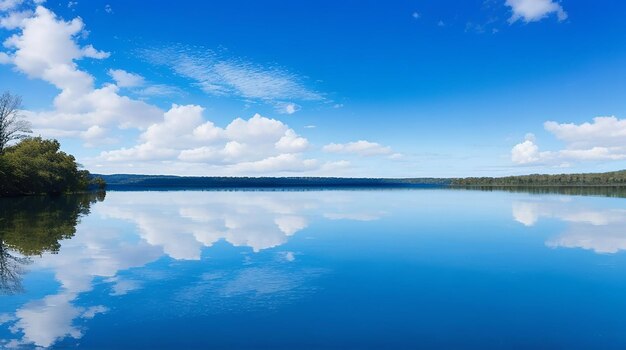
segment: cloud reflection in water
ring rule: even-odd
[[[2,314],[0,319],[16,337],[2,341],[0,345],[7,348],[33,345],[46,348],[65,338],[80,339],[85,331],[79,321],[93,318],[110,311],[106,305],[76,306],[78,296],[94,289],[98,282],[108,287],[110,297],[120,297],[144,287],[141,280],[119,276],[120,272],[145,266],[164,257],[182,261],[200,260],[204,249],[222,240],[236,247],[248,247],[255,253],[282,245],[292,236],[307,227],[312,216],[327,217],[319,210],[328,210],[345,219],[374,218],[368,213],[342,213],[342,208],[351,202],[351,197],[339,192],[327,192],[322,196],[314,192],[119,192],[108,194],[107,200],[93,207],[89,216],[78,225],[74,237],[62,241],[58,254],[44,254],[35,260],[30,269],[51,271],[60,286],[57,293],[30,301],[18,308],[14,314]],[[247,301],[268,307],[280,297],[288,299],[304,291],[307,279],[320,275],[324,270],[307,268],[285,268],[285,264],[293,264],[296,260],[296,252],[277,252],[274,262],[263,265],[242,265],[242,269],[204,276],[191,286],[184,286],[175,295],[181,302],[195,297],[217,305],[226,298],[237,303],[244,297]]]
[[[512,202],[512,211],[514,219],[526,226],[534,226],[542,218],[556,219],[568,224],[567,230],[558,236],[550,238],[546,241],[546,246],[553,248],[563,247],[568,248],[579,248],[591,250],[597,253],[616,253],[622,250],[626,250],[626,210],[620,206],[614,207],[601,207],[588,200],[583,200],[578,197],[557,197],[534,200]],[[621,199],[610,201],[610,203],[620,204]]]

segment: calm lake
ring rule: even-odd
[[[105,196],[88,195],[57,198],[0,199],[0,290],[0,347],[26,349],[39,347],[100,349],[317,348],[441,348],[469,349],[554,348],[626,348],[626,253],[626,198],[433,189],[407,190],[107,192]]]

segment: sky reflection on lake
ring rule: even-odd
[[[431,190],[372,191],[108,192],[104,201],[94,201],[84,209],[73,234],[67,225],[75,222],[75,215],[55,222],[64,232],[50,232],[36,244],[18,234],[24,223],[19,210],[10,211],[12,200],[3,200],[2,253],[4,270],[7,256],[30,259],[22,267],[21,288],[0,296],[0,338],[5,348],[59,347],[99,348],[314,347],[408,347],[503,348],[545,345],[578,348],[601,344],[626,345],[626,299],[626,260],[620,250],[626,249],[626,207],[623,199],[613,198],[495,192]],[[63,206],[64,213],[77,205],[72,203]],[[47,205],[41,212],[53,213]]]

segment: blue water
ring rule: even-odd
[[[29,261],[0,298],[0,346],[7,348],[163,349],[254,348],[439,348],[472,349],[552,348],[575,349],[626,349],[626,210],[626,198],[424,189],[377,191],[110,192],[84,209],[72,234],[51,243],[32,242],[19,232],[5,233],[3,252],[17,258],[26,256]],[[17,209],[6,222],[23,222]],[[1,217],[8,214],[12,202],[5,200]],[[40,218],[28,218],[27,226],[33,227]]]

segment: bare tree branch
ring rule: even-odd
[[[27,257],[20,257],[11,254],[5,246],[4,242],[0,240],[0,295],[4,294],[7,295],[18,294],[23,292],[22,280],[22,276],[25,272],[24,266],[33,262]]]
[[[24,117],[19,113],[21,108],[22,97],[6,92],[0,95],[0,154],[9,143],[9,142],[25,138],[32,132],[30,123],[22,118]]]

